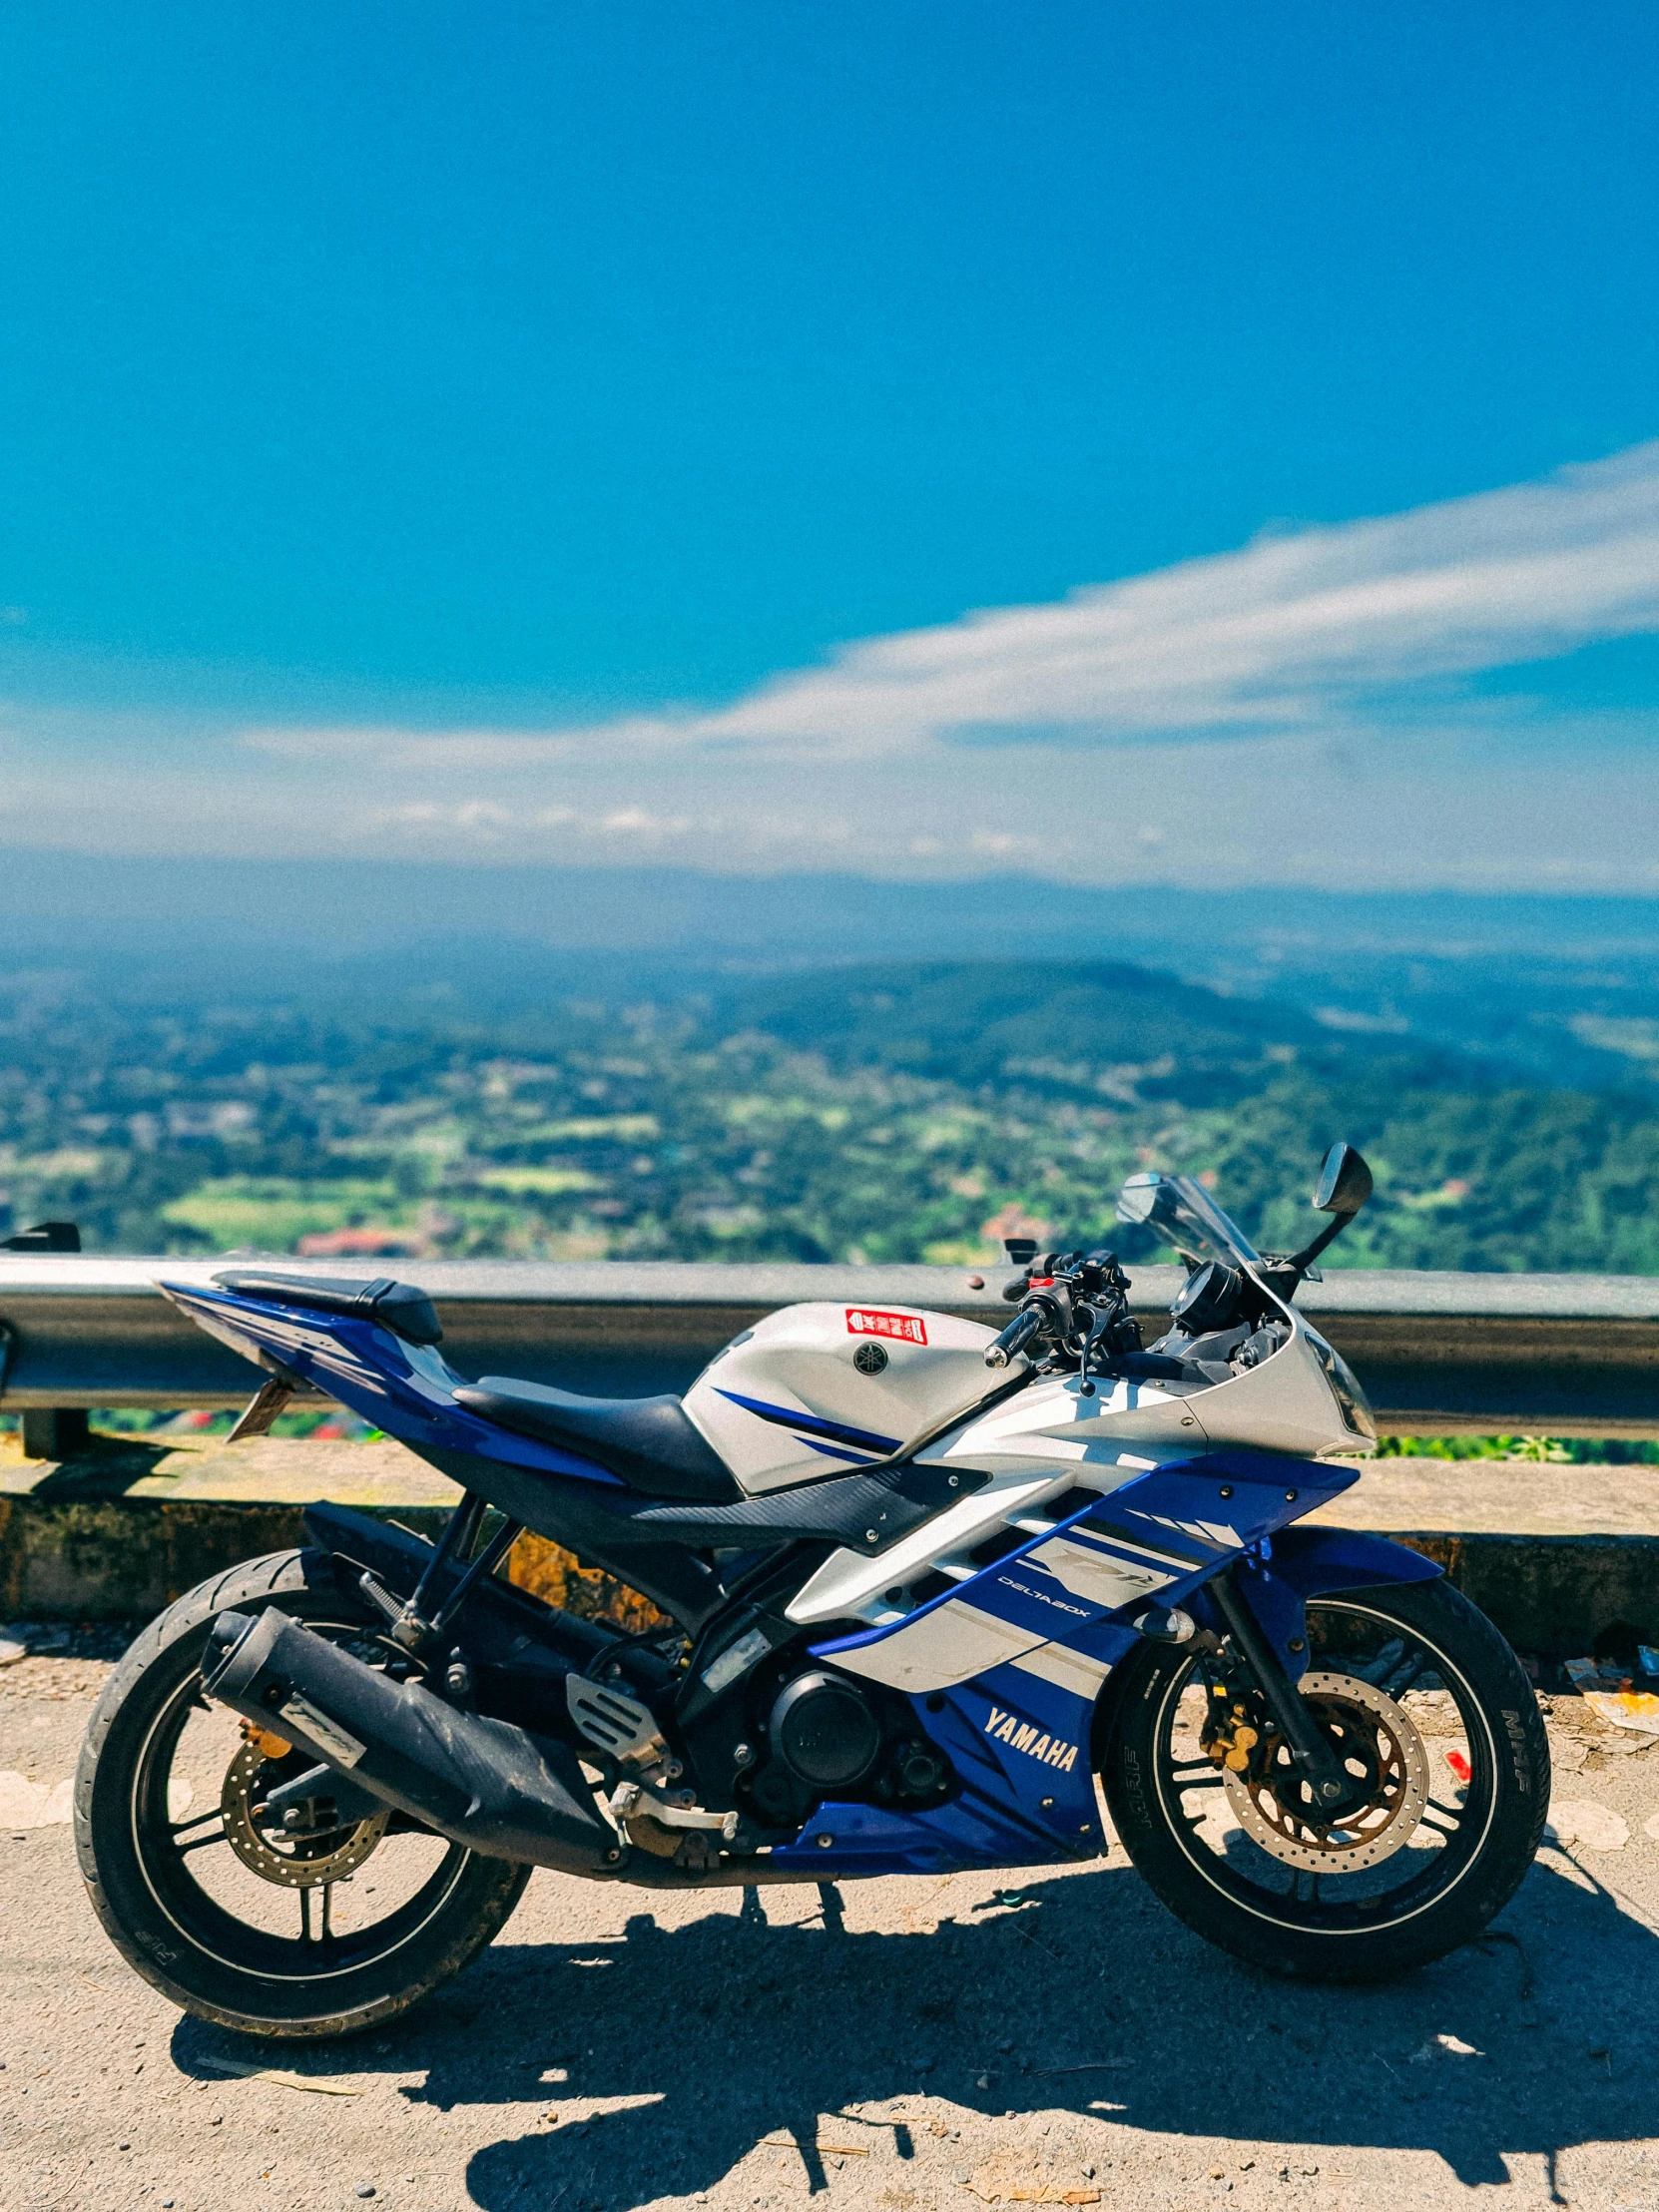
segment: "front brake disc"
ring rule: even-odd
[[[1265,1769],[1258,1777],[1224,1770],[1223,1782],[1233,1810],[1245,1832],[1272,1857],[1298,1870],[1328,1875],[1376,1867],[1403,1847],[1417,1828],[1428,1800],[1428,1761],[1421,1737],[1404,1709],[1378,1687],[1358,1677],[1335,1672],[1309,1672],[1297,1686],[1317,1721],[1331,1737],[1346,1766],[1363,1764],[1374,1778],[1369,1800],[1330,1822],[1319,1821],[1300,1803],[1296,1769],[1288,1747],[1275,1734]]]
[[[227,1772],[220,1802],[226,1837],[238,1858],[263,1880],[284,1887],[310,1888],[340,1880],[363,1863],[382,1839],[391,1816],[387,1807],[364,1819],[315,1836],[294,1835],[287,1850],[277,1849],[261,1831],[253,1817],[257,1777],[267,1760],[256,1742],[247,1742],[235,1755]]]

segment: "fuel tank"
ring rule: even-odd
[[[751,1495],[812,1480],[885,1457],[938,1423],[979,1403],[999,1379],[984,1367],[984,1352],[996,1333],[980,1324],[921,1310],[811,1303],[785,1308],[740,1335],[711,1361],[684,1397],[685,1411]]]

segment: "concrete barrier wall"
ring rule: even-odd
[[[326,1496],[432,1533],[459,1494],[451,1483],[393,1441],[362,1443],[264,1438],[229,1446],[209,1437],[99,1438],[72,1460],[56,1464],[24,1459],[15,1436],[0,1443],[0,1618],[134,1619],[155,1613],[195,1584],[251,1556],[300,1543],[302,1504]],[[1548,1658],[1587,1652],[1601,1638],[1659,1644],[1659,1467],[1389,1458],[1367,1465],[1357,1486],[1317,1512],[1318,1521],[1390,1535],[1432,1556],[1520,1649]],[[585,1568],[558,1546],[527,1534],[511,1555],[511,1577],[553,1603],[635,1629],[649,1624],[650,1608],[613,1577]]]

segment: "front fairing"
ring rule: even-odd
[[[1107,1488],[1139,1471],[1225,1443],[1312,1459],[1374,1451],[1376,1428],[1361,1387],[1344,1362],[1299,1313],[1262,1287],[1290,1336],[1268,1359],[1217,1383],[1171,1384],[1101,1377],[1086,1395],[1076,1376],[1040,1377],[1025,1389],[980,1414],[970,1416],[918,1456],[1010,1473],[1069,1472],[1080,1482]]]
[[[1201,1389],[1187,1400],[1211,1441],[1317,1459],[1335,1455],[1368,1454],[1376,1450],[1376,1428],[1360,1385],[1337,1354],[1295,1309],[1274,1301],[1292,1329],[1288,1341],[1260,1365]]]
[[[1287,1341],[1264,1362],[1196,1392],[1193,1407],[1212,1440],[1312,1458],[1373,1453],[1378,1442],[1375,1420],[1362,1387],[1344,1361],[1298,1309],[1271,1289],[1258,1265],[1247,1271],[1273,1312],[1290,1329]]]
[[[1270,1309],[1291,1328],[1287,1342],[1263,1364],[1199,1390],[1198,1416],[1212,1438],[1313,1457],[1374,1450],[1376,1423],[1359,1382],[1340,1356],[1266,1280],[1264,1261],[1239,1227],[1194,1179],[1150,1171],[1131,1177],[1118,1196],[1119,1218],[1142,1226],[1183,1256],[1191,1268],[1216,1260],[1250,1278]]]

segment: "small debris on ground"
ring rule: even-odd
[[[1614,1727],[1637,1731],[1650,1737],[1659,1737],[1659,1695],[1627,1689],[1619,1691],[1584,1691],[1583,1703],[1601,1719]]]
[[[1609,1808],[1589,1800],[1571,1800],[1552,1804],[1549,1820],[1544,1831],[1544,1842],[1564,1848],[1572,1844],[1591,1852],[1611,1852],[1623,1849],[1629,1840],[1629,1829],[1623,1819]]]
[[[1427,2038],[1405,2061],[1414,2065],[1427,2064],[1440,2055],[1463,2057],[1486,2055],[1475,2046],[1450,2033],[1439,2033]]]
[[[342,2083],[303,2075],[287,2070],[269,2067],[231,2057],[218,2055],[202,2059],[200,2063],[216,2071],[248,2079],[268,2081],[295,2090],[338,2096],[356,2096],[362,2093],[359,2088]]]

